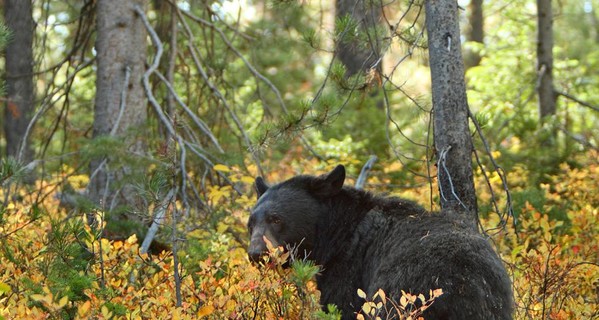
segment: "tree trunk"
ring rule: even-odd
[[[537,65],[538,81],[537,85],[539,109],[539,115],[541,122],[547,117],[556,114],[556,95],[554,90],[552,73],[553,65],[553,35],[552,31],[553,23],[552,4],[551,0],[537,0],[537,7],[538,11],[537,15],[538,21],[537,46]]]
[[[25,164],[32,160],[32,153],[28,141],[23,141],[26,130],[32,117],[34,100],[33,73],[33,59],[32,46],[34,27],[32,16],[32,5],[31,0],[5,0],[4,14],[6,23],[11,32],[11,37],[6,48],[6,83],[7,97],[4,115],[4,128],[6,139],[7,155],[17,158]],[[22,143],[25,143],[23,155],[19,155]]]
[[[429,55],[431,72],[434,127],[434,140],[436,152],[439,189],[441,197],[441,209],[446,210],[453,210],[463,213],[466,219],[476,228],[477,222],[477,205],[473,179],[473,175],[471,157],[473,149],[468,123],[468,107],[464,75],[464,66],[461,53],[457,2],[453,0],[427,0],[426,5],[426,26],[428,35]]]
[[[96,92],[93,131],[94,138],[105,136],[121,137],[127,147],[127,152],[131,155],[141,155],[144,151],[143,134],[140,133],[147,119],[146,101],[142,83],[146,59],[146,31],[141,18],[133,11],[134,5],[144,6],[144,0],[97,0],[97,38],[96,42],[97,64]],[[95,159],[91,164],[90,197],[103,208],[109,210],[116,205],[127,205],[133,200],[131,189],[123,179],[135,172],[135,167],[126,165],[111,169],[110,155],[102,159]]]
[[[482,44],[484,43],[484,27],[483,4],[483,0],[471,0],[468,7],[469,17],[468,15],[469,27],[466,36],[467,41],[476,42]],[[465,65],[466,69],[476,66],[480,63],[481,57],[478,51],[468,50],[465,53]]]
[[[588,14],[590,17],[592,31],[591,33],[593,36],[595,42],[599,44],[599,20],[597,17],[595,7],[593,4],[591,7],[590,13],[589,11]]]
[[[343,40],[344,36],[337,46],[337,57],[343,63],[346,68],[346,77],[369,71],[374,66],[376,70],[380,70],[381,62],[377,63],[381,55],[380,41],[382,35],[372,34],[376,27],[381,16],[382,9],[376,2],[365,0],[336,0],[336,18],[339,19],[349,15],[358,25],[360,33],[369,34],[368,43],[364,44],[357,40]],[[338,30],[338,32],[344,33],[355,32],[354,30]]]

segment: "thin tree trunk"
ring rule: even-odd
[[[7,155],[17,158],[21,157],[20,161],[27,164],[32,158],[32,153],[28,141],[23,141],[25,133],[31,119],[34,105],[33,68],[33,58],[32,47],[34,27],[32,16],[32,5],[31,0],[5,0],[4,14],[6,23],[11,32],[11,38],[6,48],[6,83],[7,97],[4,115],[4,129],[6,137]],[[22,143],[26,143],[23,155],[19,155]]]
[[[426,5],[426,26],[428,35],[429,55],[431,72],[434,127],[434,138],[437,160],[438,180],[441,199],[441,209],[446,210],[453,210],[464,214],[467,221],[476,227],[477,223],[477,204],[474,186],[471,157],[473,149],[468,123],[468,107],[464,74],[464,66],[461,52],[457,2],[453,0],[427,0]]]
[[[381,54],[380,41],[382,35],[373,34],[380,19],[382,11],[379,2],[366,0],[336,0],[336,18],[339,19],[349,15],[356,23],[361,32],[369,34],[368,42],[365,44],[357,40],[347,41],[341,41],[337,46],[337,57],[343,63],[346,68],[346,77],[369,71],[373,66],[376,70],[380,70],[381,66],[379,59]],[[352,33],[356,30],[338,30],[338,32],[347,33]]]
[[[553,84],[553,78],[552,74],[553,68],[553,34],[552,29],[553,25],[552,0],[537,0],[537,7],[538,11],[537,16],[538,22],[537,45],[537,62],[538,84],[537,82],[539,116],[542,123],[546,117],[556,114],[556,96]]]
[[[590,13],[589,11],[588,14],[590,16],[590,20],[592,29],[591,35],[592,34],[594,39],[596,43],[599,43],[599,20],[597,17],[595,7],[593,4],[591,7]]]
[[[469,14],[468,18],[469,24],[468,32],[466,33],[466,37],[467,41],[476,42],[482,44],[484,43],[484,27],[483,4],[483,0],[471,0],[468,9]],[[465,53],[465,65],[466,69],[476,66],[480,63],[481,57],[478,51],[468,50]]]
[[[144,150],[143,134],[135,134],[135,130],[142,130],[147,117],[146,102],[141,79],[145,70],[146,54],[146,31],[142,21],[133,9],[135,5],[144,6],[144,0],[97,0],[97,38],[96,42],[97,58],[97,71],[95,109],[93,129],[94,138],[105,136],[122,137],[131,155],[141,154]],[[136,168],[127,166],[114,170],[110,168],[111,163],[109,158],[92,160],[91,167],[90,195],[95,202],[105,209],[110,209],[116,205],[128,205],[133,198],[131,188],[122,180],[134,172]],[[117,199],[117,189],[117,185],[119,190]]]

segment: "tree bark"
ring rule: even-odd
[[[437,160],[438,180],[442,209],[464,213],[466,221],[477,227],[477,204],[474,186],[471,157],[473,149],[468,123],[468,107],[464,74],[464,66],[461,52],[457,2],[453,0],[428,0],[425,7],[426,13],[426,27],[428,35],[429,55],[431,73],[434,126],[434,140]]]
[[[538,105],[540,121],[543,122],[546,117],[556,114],[556,96],[553,84],[553,78],[552,74],[553,66],[553,34],[552,30],[553,26],[552,0],[537,0],[537,17],[538,21],[537,44],[537,65],[538,81],[537,85],[538,99]]]
[[[34,27],[32,15],[32,5],[31,0],[6,0],[4,10],[6,25],[11,30],[11,38],[6,48],[6,82],[7,98],[4,113],[4,128],[6,139],[6,155],[17,158],[24,163],[30,162],[32,158],[32,152],[28,140],[22,141],[31,120],[34,107],[33,64],[33,58],[32,47]],[[25,143],[23,155],[19,155],[22,143]]]
[[[134,6],[144,7],[144,0],[97,0],[97,38],[96,42],[97,64],[96,92],[93,131],[94,138],[106,136],[122,137],[130,154],[142,154],[144,150],[143,134],[134,135],[136,129],[142,129],[147,117],[146,101],[142,83],[146,59],[146,31],[141,19],[133,10]],[[122,180],[136,170],[132,166],[121,167],[117,170],[110,170],[110,158],[96,159],[91,163],[90,197],[104,209],[109,209],[115,205],[128,205],[133,198],[131,188]],[[122,186],[117,196],[116,184]]]
[[[339,19],[343,17],[348,16],[358,23],[358,27],[361,33],[365,33],[370,35],[367,43],[365,44],[357,40],[348,41],[344,39],[338,43],[336,53],[339,60],[343,63],[346,68],[346,77],[350,77],[357,74],[366,72],[374,67],[379,71],[381,67],[381,63],[377,63],[380,57],[381,52],[380,43],[381,35],[372,34],[376,27],[381,16],[382,8],[376,5],[378,2],[363,0],[336,0],[336,18]],[[343,33],[352,32],[356,32],[353,30],[337,30]]]
[[[468,9],[469,14],[468,18],[469,24],[468,32],[466,33],[466,37],[467,41],[476,42],[482,44],[484,43],[484,27],[483,4],[483,0],[471,0]],[[465,65],[466,69],[479,65],[481,58],[479,52],[471,50],[467,50],[465,53]]]

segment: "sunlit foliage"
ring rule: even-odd
[[[8,201],[2,208],[0,219],[0,317],[7,319],[75,318],[80,319],[138,319],[152,315],[170,316],[174,319],[221,318],[297,319],[302,318],[336,319],[340,315],[332,305],[322,312],[318,303],[319,295],[313,276],[320,270],[310,262],[298,261],[286,270],[279,265],[289,257],[278,248],[271,248],[271,255],[260,268],[250,263],[245,252],[247,209],[254,201],[250,186],[253,179],[234,168],[221,165],[216,168],[243,187],[245,195],[237,196],[232,188],[212,187],[208,193],[214,211],[226,213],[216,216],[212,224],[188,233],[178,253],[181,262],[181,306],[176,306],[173,255],[167,251],[152,255],[140,254],[138,239],[134,236],[119,242],[100,237],[103,226],[102,213],[96,212],[100,225],[95,228],[86,225],[84,215],[70,217],[59,205],[59,201],[50,195],[39,206],[31,206],[33,198],[26,191],[16,200]],[[599,201],[596,180],[599,170],[595,152],[579,158],[579,168],[563,164],[556,175],[551,176],[551,183],[540,186],[541,200],[531,199],[518,208],[517,222],[510,218],[504,230],[489,232],[513,279],[516,302],[516,319],[588,319],[598,316],[599,301],[595,292],[599,278],[599,220]],[[358,319],[375,319],[385,307],[395,306],[407,320],[410,315],[413,319],[442,293],[442,288],[432,288],[428,293],[406,293],[401,297],[388,297],[381,290],[369,298],[361,290],[355,293],[365,299]],[[283,165],[267,179],[274,181],[293,174],[310,163],[314,173],[326,172],[332,164],[298,160],[297,167]],[[426,201],[429,189],[425,186],[406,194],[412,198]],[[489,214],[481,223],[489,229],[500,224],[499,215]],[[517,178],[513,178],[513,191],[528,187]],[[488,197],[481,190],[481,199]],[[381,304],[392,300],[394,304]],[[376,184],[378,173],[373,179]]]

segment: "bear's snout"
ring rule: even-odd
[[[267,254],[267,249],[265,241],[263,240],[263,236],[260,236],[261,233],[254,233],[251,238],[249,247],[247,251],[248,252],[248,256],[251,262],[255,263],[259,263],[261,261],[263,256]]]
[[[254,250],[250,249],[249,251],[248,249],[248,256],[251,262],[254,263],[258,263],[262,260],[261,259],[265,253],[264,251],[260,250]]]

